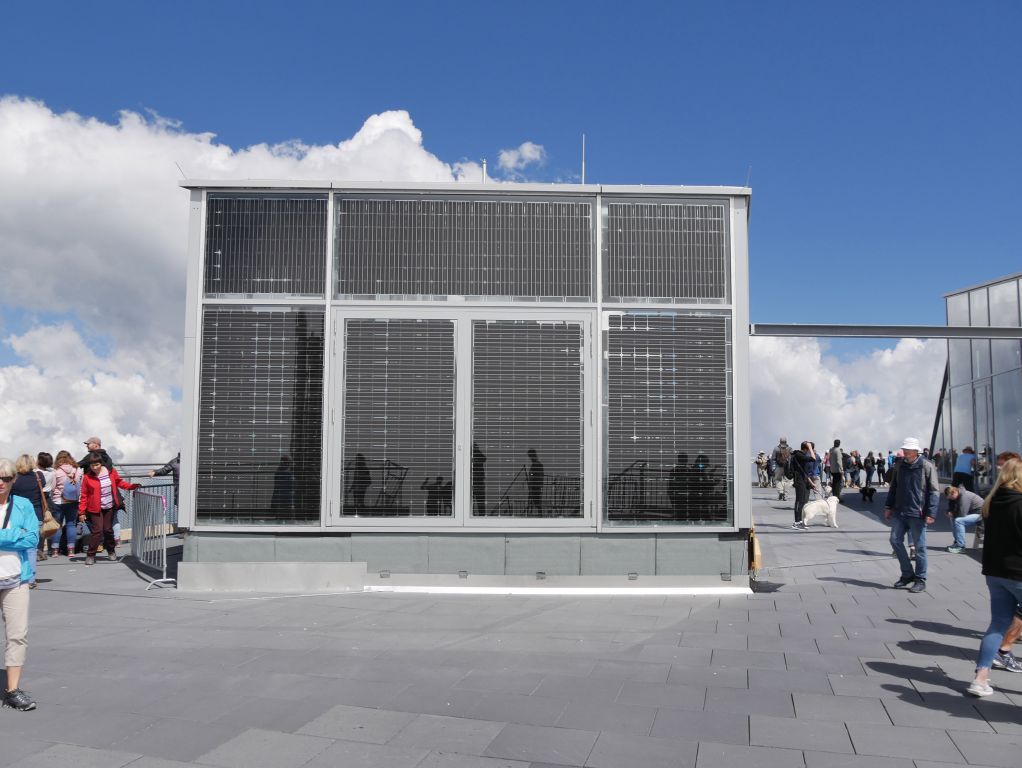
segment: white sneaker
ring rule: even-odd
[[[970,695],[978,697],[984,697],[992,695],[995,692],[989,682],[983,682],[975,679],[968,687],[967,692]]]

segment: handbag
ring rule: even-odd
[[[38,472],[35,472],[35,478],[40,491],[41,502],[43,510],[43,518],[40,529],[40,535],[44,540],[49,538],[61,529],[61,524],[54,519],[50,511],[48,502],[40,481]]]

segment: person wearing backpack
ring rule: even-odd
[[[61,530],[50,538],[49,543],[51,557],[56,557],[62,550],[70,559],[75,550],[79,500],[82,477],[82,471],[72,457],[69,451],[63,450],[58,453],[54,462],[56,466],[54,485],[51,496],[54,517],[61,526]]]
[[[791,481],[787,476],[789,462],[791,455],[791,450],[787,442],[786,437],[779,437],[779,444],[774,450],[772,456],[774,464],[774,480],[778,488],[778,500],[787,500],[787,494],[786,483]]]

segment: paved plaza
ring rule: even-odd
[[[101,562],[88,569],[65,558],[40,564],[40,587],[33,595],[29,658],[23,682],[40,706],[34,713],[0,710],[0,766],[42,766],[163,768],[200,765],[245,768],[538,768],[542,766],[747,768],[934,768],[941,765],[1018,766],[1022,761],[1022,675],[993,671],[996,695],[982,701],[964,697],[981,632],[988,622],[987,595],[975,556],[943,553],[951,538],[945,518],[930,537],[929,591],[915,596],[889,587],[899,576],[881,519],[882,491],[870,507],[848,492],[835,531],[818,523],[807,532],[791,531],[791,504],[776,501],[776,493],[756,489],[755,513],[766,565],[752,597],[519,597],[358,594],[307,596],[212,596],[151,589],[126,564]]]

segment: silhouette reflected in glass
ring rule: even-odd
[[[273,488],[270,507],[276,510],[293,510],[295,503],[295,474],[293,470],[293,463],[291,457],[283,454],[274,472],[273,483]]]
[[[366,462],[365,456],[361,453],[357,453],[351,475],[351,482],[349,487],[356,515],[365,513],[366,509],[365,497],[368,489],[372,483],[371,474]]]
[[[534,514],[541,517],[543,506],[543,490],[545,482],[545,473],[544,466],[539,460],[535,449],[530,449],[526,452],[530,462],[526,470],[526,478],[528,490],[528,502],[526,511],[527,515]]]
[[[486,509],[486,475],[485,464],[487,460],[486,455],[482,452],[477,443],[473,442],[471,463],[472,497],[473,515],[485,515]]]

